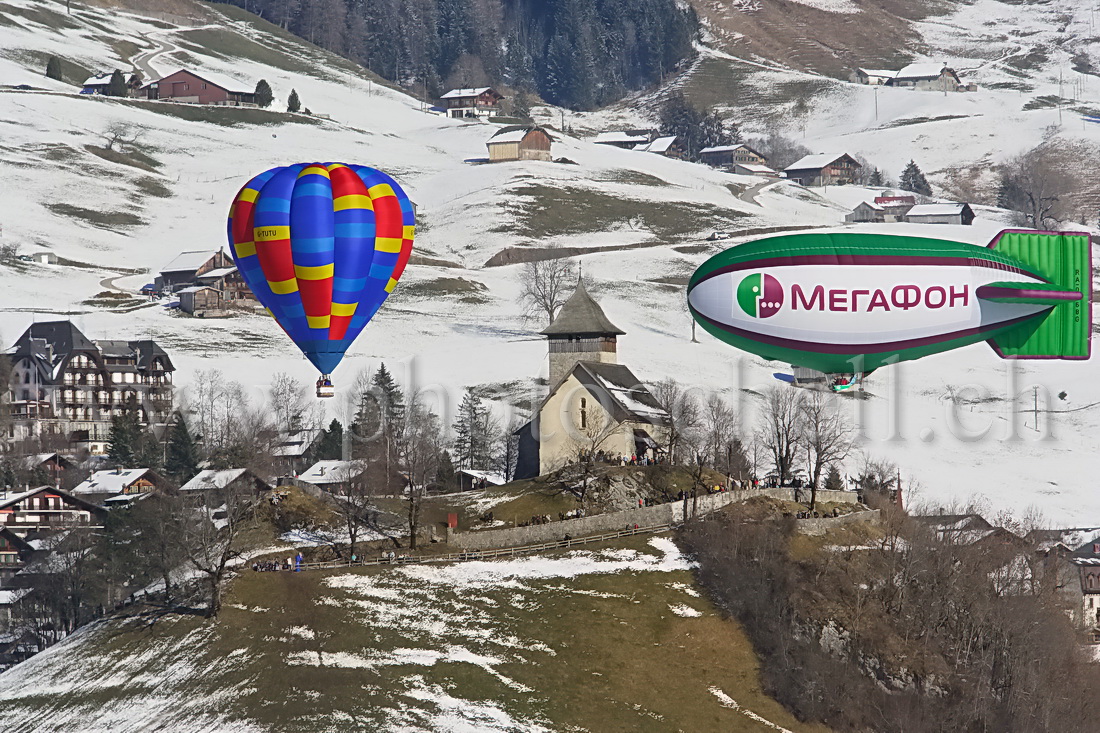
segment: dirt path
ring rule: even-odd
[[[753,186],[737,195],[739,199],[747,203],[754,205],[758,205],[755,200],[755,196],[765,189],[778,183],[778,180],[769,180]]]

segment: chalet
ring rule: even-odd
[[[103,510],[98,506],[69,492],[47,486],[43,486],[0,499],[0,525],[20,536],[65,528],[100,525],[103,518]]]
[[[242,83],[205,72],[201,74],[181,69],[169,75],[145,85],[142,89],[148,99],[190,103],[230,106],[255,105],[255,90]]]
[[[921,204],[911,207],[905,215],[904,220],[911,223],[971,225],[975,217],[974,213],[967,203],[937,203],[933,204]]]
[[[956,72],[945,64],[941,63],[914,63],[904,67],[886,81],[885,85],[895,87],[906,87],[920,90],[943,91],[954,92],[967,90],[960,80]]]
[[[1080,600],[1082,613],[1078,616],[1083,625],[1089,628],[1100,629],[1100,536],[1078,548],[1067,558],[1077,568],[1077,581],[1079,585],[1079,595],[1075,593]]]
[[[830,154],[812,154],[804,157],[783,171],[784,177],[805,186],[842,185],[854,183],[861,166],[853,157],[847,154],[834,155]]]
[[[534,160],[551,161],[552,137],[543,128],[532,126],[508,126],[497,131],[487,142],[490,162],[499,162],[525,160]]]
[[[39,550],[31,541],[4,526],[0,526],[0,587],[8,585],[12,577],[29,562]],[[3,628],[2,612],[0,612],[0,628]]]
[[[248,300],[256,300],[254,295],[235,266],[216,268],[195,276],[195,284],[209,286],[221,291],[223,301],[227,303]]]
[[[205,469],[179,488],[181,492],[213,491],[234,488],[249,489],[258,492],[271,490],[273,486],[270,482],[243,468],[222,469]]]
[[[95,75],[86,79],[82,86],[81,94],[92,94],[107,95],[110,82],[113,76],[114,71]],[[141,73],[133,72],[128,76],[124,76],[126,83],[127,96],[133,97],[138,96],[142,83]]]
[[[750,163],[743,163],[735,162],[730,171],[735,174],[778,178],[780,173],[765,165]]]
[[[617,147],[628,150],[635,150],[637,146],[649,144],[656,136],[651,130],[636,129],[632,130],[610,131],[599,132],[593,139],[592,143]]]
[[[119,496],[127,496],[148,493],[162,486],[163,482],[159,475],[147,468],[136,468],[134,469],[119,469],[98,471],[73,489],[72,494],[93,502],[101,502],[106,499]]]
[[[735,164],[749,164],[763,166],[767,166],[768,160],[761,154],[744,144],[731,145],[703,148],[700,152],[700,161],[709,166],[723,169],[732,170]]]
[[[54,485],[59,485],[65,472],[73,468],[75,464],[71,459],[57,453],[42,453],[23,457],[20,461],[21,466],[26,472],[39,473]]]
[[[475,118],[499,114],[500,102],[506,98],[490,87],[480,88],[467,88],[450,90],[441,96],[441,107],[445,110],[447,117],[458,118]]]
[[[62,436],[95,454],[105,452],[112,417],[122,414],[129,404],[136,404],[141,422],[148,426],[164,425],[170,411],[173,364],[167,354],[152,340],[128,341],[115,340],[91,341],[68,320],[33,323],[8,353],[12,365],[10,383],[12,422],[10,436],[18,440],[50,434]]]
[[[221,290],[207,285],[196,285],[182,288],[176,291],[180,304],[180,311],[196,317],[208,317],[224,315],[223,310],[223,294]]]
[[[358,461],[323,460],[317,462],[304,472],[298,476],[299,480],[313,485],[325,490],[335,493],[345,489],[361,477],[366,467]]]
[[[852,75],[852,80],[859,84],[878,86],[884,85],[897,74],[896,70],[869,69],[861,68],[857,68]]]
[[[885,222],[885,210],[883,206],[870,202],[860,202],[850,213],[845,216],[845,222],[850,223],[858,223],[881,222]]]
[[[664,136],[659,137],[648,143],[640,143],[632,149],[636,151],[655,153],[663,156],[675,159],[683,159],[686,154],[686,150],[680,140],[677,136]]]
[[[171,292],[200,283],[199,278],[214,271],[220,271],[234,266],[232,259],[221,249],[215,251],[203,250],[181,252],[166,265],[161,270],[154,282],[154,286],[158,291]]]
[[[316,429],[303,429],[281,434],[278,438],[278,444],[273,448],[272,455],[279,460],[282,468],[293,474],[305,464],[314,447],[324,434],[324,430]]]
[[[871,202],[863,202],[856,206],[851,213],[845,216],[845,221],[849,223],[876,222],[892,223],[905,221],[905,215],[913,207],[914,197],[906,197],[877,197]]]
[[[479,489],[483,489],[489,486],[498,486],[503,485],[508,482],[505,477],[499,474],[488,471],[468,469],[458,469],[455,474],[459,487],[459,491],[465,491]]]
[[[515,478],[526,478],[551,472],[586,455],[656,456],[667,439],[670,417],[648,390],[626,366],[617,363],[617,336],[624,333],[610,322],[600,306],[588,293],[581,280],[550,325],[541,332],[548,339],[550,391],[533,419],[516,432],[519,437],[519,454]]]

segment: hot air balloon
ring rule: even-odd
[[[249,288],[321,374],[317,387],[318,397],[332,397],[334,390],[330,376],[347,350],[397,284],[410,257],[414,234],[413,205],[399,185],[385,173],[369,167],[339,163],[308,163],[270,169],[250,180],[235,197],[227,224],[233,259]]]
[[[821,373],[817,380],[837,391],[849,389],[875,368],[985,341],[1005,359],[1089,359],[1091,256],[1088,234],[1005,229],[986,247],[939,239],[851,232],[785,235],[748,242],[717,254],[698,268],[689,281],[687,297],[693,318],[714,336],[738,348],[792,366]]]

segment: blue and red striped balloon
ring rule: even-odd
[[[229,212],[228,231],[232,254],[241,275],[261,304],[265,306],[303,353],[324,374],[331,374],[343,355],[395,287],[411,255],[415,224],[412,203],[398,184],[385,173],[368,167],[338,163],[312,163],[273,168],[253,178],[238,193]]]

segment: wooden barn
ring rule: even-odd
[[[552,137],[540,127],[526,126],[509,126],[501,129],[492,136],[487,143],[490,162],[499,162],[525,160],[537,160],[550,161]]]
[[[180,311],[198,317],[205,317],[222,314],[224,301],[222,291],[214,287],[203,285],[199,285],[180,289],[177,293],[180,300]]]
[[[974,212],[967,203],[937,203],[933,204],[922,204],[911,207],[905,215],[905,221],[910,223],[971,225],[975,218]]]
[[[700,161],[712,167],[723,168],[731,171],[736,164],[767,166],[767,158],[745,144],[732,145],[703,148],[700,152]]]
[[[445,110],[448,117],[456,118],[489,116],[498,113],[500,109],[500,101],[506,98],[490,87],[468,88],[450,90],[440,97],[441,107]]]
[[[807,155],[783,171],[785,177],[804,186],[842,185],[849,184],[854,182],[862,166],[851,156],[845,153],[840,155],[826,154]]]
[[[255,105],[255,91],[240,82],[215,76],[205,72],[201,76],[183,68],[143,87],[148,99],[228,106]]]

